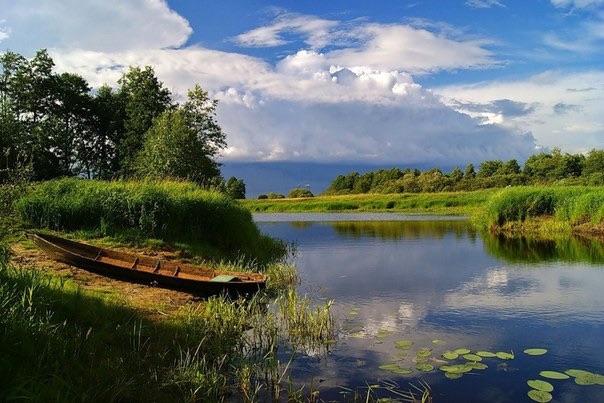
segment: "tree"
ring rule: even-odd
[[[313,193],[309,190],[304,188],[293,188],[288,194],[288,198],[309,198],[314,197]]]
[[[479,165],[479,170],[476,176],[486,178],[495,175],[503,166],[503,162],[500,160],[486,160]]]
[[[163,87],[163,83],[158,80],[152,67],[147,66],[143,69],[136,67],[132,67],[117,81],[121,86],[119,94],[122,99],[124,110],[124,132],[118,142],[117,153],[121,174],[127,176],[133,172],[136,156],[143,144],[146,132],[151,128],[155,119],[172,106],[170,91]]]
[[[138,153],[134,167],[134,171],[137,176],[158,180],[168,178],[174,178],[187,179],[200,184],[206,183],[220,175],[217,164],[208,157],[206,145],[201,141],[196,132],[191,126],[186,113],[181,109],[166,110],[154,123],[150,130],[146,133],[142,150]]]
[[[473,164],[469,163],[465,169],[464,174],[464,179],[474,179],[476,175],[475,169]]]
[[[243,179],[238,179],[234,177],[230,177],[225,184],[225,191],[228,195],[234,199],[245,199],[246,189]]]

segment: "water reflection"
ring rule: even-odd
[[[338,400],[341,386],[353,388],[388,376],[402,382],[421,378],[427,380],[441,401],[525,401],[527,391],[526,380],[537,378],[540,370],[564,370],[572,367],[604,373],[604,356],[596,353],[604,342],[604,270],[600,270],[602,259],[602,245],[590,240],[570,238],[552,241],[482,237],[465,221],[441,221],[353,222],[306,222],[302,225],[287,222],[259,223],[264,232],[298,244],[297,262],[302,280],[300,291],[318,298],[335,299],[334,313],[341,323],[338,341],[326,362],[310,357],[295,364],[293,374],[307,380],[322,378],[321,398]],[[413,369],[416,351],[426,347],[433,352],[429,364],[436,366],[442,365],[440,355],[443,351],[462,347],[477,350],[516,351],[516,358],[509,362],[488,361],[489,367],[477,376],[469,376],[454,381],[446,379],[440,370],[424,373],[416,370],[409,376],[394,375],[377,368],[384,363],[394,362]],[[603,387],[581,388],[571,382],[557,384],[554,397],[583,402],[604,393]],[[551,352],[540,358],[528,357],[520,352],[530,347],[545,347]],[[413,347],[404,357],[394,343],[402,339],[413,341]]]
[[[544,239],[525,237],[513,237],[486,235],[484,238],[485,247],[488,253],[509,263],[537,263],[547,261],[578,262],[583,262],[591,264],[600,264],[604,263],[604,243],[599,240],[581,236],[562,236],[556,239]]]

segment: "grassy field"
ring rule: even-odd
[[[258,200],[250,199],[241,201],[241,205],[253,212],[277,213],[284,212],[373,212],[380,211],[439,214],[470,215],[476,214],[493,193],[492,189],[472,192],[417,193],[395,194],[384,195],[380,194],[346,195],[338,196],[322,196],[300,199],[270,199]]]

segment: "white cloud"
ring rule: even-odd
[[[26,49],[30,52],[42,46],[49,47],[59,71],[68,71],[83,75],[94,88],[106,83],[113,85],[129,65],[152,65],[158,76],[173,93],[182,95],[197,82],[219,100],[218,119],[227,134],[229,147],[224,154],[226,160],[362,161],[374,163],[428,162],[432,164],[461,164],[489,159],[521,159],[532,153],[535,145],[534,138],[522,128],[498,125],[481,125],[482,121],[456,111],[413,80],[412,74],[443,70],[490,67],[498,63],[487,49],[488,41],[462,38],[450,30],[445,33],[405,24],[374,24],[359,22],[353,29],[313,17],[287,15],[274,23],[282,26],[264,32],[259,31],[247,36],[248,44],[279,43],[282,33],[295,30],[308,44],[274,64],[247,55],[213,50],[198,46],[184,46],[191,31],[188,23],[159,0],[64,2],[52,9],[50,0],[41,0],[34,8],[32,0],[11,3],[6,24],[15,32],[6,40],[25,45],[26,38],[35,37]],[[67,5],[78,11],[78,17],[65,23]],[[498,96],[484,102],[507,99],[517,101],[513,96]],[[497,105],[508,110],[517,105],[512,102]],[[574,100],[557,100],[570,104],[582,105]],[[98,32],[110,32],[107,38],[100,37]],[[25,5],[25,12],[20,12],[17,5]],[[38,26],[42,14],[46,23]],[[588,88],[588,84],[574,88]]]
[[[294,33],[303,36],[306,43],[312,48],[322,48],[332,41],[333,31],[340,23],[311,16],[286,13],[283,13],[276,18],[271,25],[260,27],[237,36],[233,39],[242,46],[259,47],[273,47],[283,45],[290,42],[282,37],[282,33]]]
[[[604,5],[604,0],[550,0],[552,4],[556,7],[563,8],[567,7],[582,8],[598,7],[599,6]]]
[[[468,111],[468,104],[474,105],[473,113],[480,116],[482,107],[482,117],[489,117],[488,113],[493,113],[492,104],[495,100],[507,99],[522,104],[534,106],[530,113],[517,115],[497,113],[489,118],[510,129],[524,128],[532,133],[540,145],[551,147],[559,147],[568,152],[583,152],[595,147],[600,149],[604,143],[604,117],[601,112],[601,106],[604,101],[604,72],[594,71],[573,74],[551,71],[536,75],[525,80],[490,82],[485,82],[468,85],[454,85],[433,90],[449,99],[447,103],[456,109]],[[573,105],[564,109],[564,113],[560,113],[562,105]]]
[[[60,1],[48,0],[2,1],[2,16],[5,20],[5,26],[11,30],[11,35],[3,40],[2,46],[18,53],[30,54],[39,48],[83,49],[102,52],[111,51],[142,50],[146,49],[179,47],[184,45],[193,30],[185,19],[170,9],[164,0],[129,0],[128,2],[99,0],[64,0]]]
[[[474,8],[491,8],[495,6],[501,7],[505,7],[506,6],[499,1],[497,0],[467,0],[465,5],[467,5]]]

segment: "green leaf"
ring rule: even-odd
[[[424,349],[426,348],[419,350],[416,354],[417,357],[427,357],[431,356],[432,352],[428,349]]]
[[[394,363],[390,363],[388,364],[384,364],[379,366],[378,368],[383,370],[390,371],[397,369],[401,368],[400,367],[398,364]]]
[[[547,349],[537,348],[533,348],[529,349],[525,349],[524,352],[525,353],[532,356],[545,355],[543,354],[547,353]]]
[[[453,351],[459,355],[467,354],[471,352],[469,349],[464,348],[460,348]]]
[[[413,341],[407,340],[401,340],[396,342],[395,341],[395,346],[397,349],[406,350],[410,348],[413,344]]]
[[[471,367],[472,369],[483,370],[488,368],[488,365],[485,364],[481,362],[470,362],[466,364],[464,364]]]
[[[416,369],[423,372],[429,372],[433,370],[434,370],[434,366],[430,364],[422,363],[417,365],[416,364]]]
[[[482,357],[475,354],[466,354],[462,356],[465,359],[469,361],[477,362],[482,361]]]
[[[568,375],[574,377],[579,377],[596,375],[588,371],[575,369],[570,369],[565,371],[564,372]]]
[[[438,339],[434,339],[433,338],[432,343],[437,345],[442,343],[442,340]]]
[[[528,395],[533,401],[542,403],[546,403],[552,400],[552,396],[550,393],[533,389],[534,390],[528,391]]]
[[[463,375],[462,373],[458,373],[446,372],[445,375],[446,378],[451,379],[458,379],[462,377]]]
[[[459,356],[459,354],[455,352],[451,351],[445,351],[442,355],[442,357],[448,360],[453,360],[458,358]]]
[[[546,381],[540,380],[530,380],[526,383],[532,388],[540,391],[547,392],[552,392],[554,389],[553,385]]]
[[[509,360],[514,359],[514,355],[510,353],[504,352],[497,352],[496,355],[496,357],[501,359],[504,360]]]
[[[539,375],[545,378],[552,379],[556,379],[560,380],[569,379],[569,375],[560,372],[554,371],[540,371]]]
[[[488,358],[496,357],[496,354],[488,351],[480,351],[476,352],[476,355],[483,357]]]
[[[411,374],[413,373],[413,369],[409,368],[400,368],[400,367],[398,368],[390,371],[390,372],[401,375],[406,375]]]

